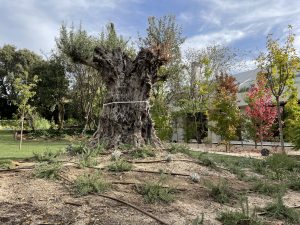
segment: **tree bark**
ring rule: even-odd
[[[277,114],[278,118],[279,132],[281,147],[282,152],[285,153],[284,141],[283,136],[283,131],[282,120],[281,115],[280,104],[279,97],[276,97]]]
[[[99,70],[107,90],[102,111],[100,117],[98,127],[90,143],[93,147],[103,141],[109,149],[122,144],[129,144],[138,147],[148,144],[158,147],[160,146],[160,141],[155,133],[153,122],[150,115],[150,107],[149,103],[152,86],[159,78],[157,75],[158,68],[163,64],[163,61],[149,49],[142,49],[138,54],[135,59],[131,59],[120,49],[116,49],[111,52],[104,50],[103,48],[97,47],[94,52],[93,62],[86,63]]]
[[[24,109],[23,109],[21,117],[21,128],[20,139],[19,146],[19,150],[21,150],[23,138],[23,133],[24,125],[24,121],[25,113]]]

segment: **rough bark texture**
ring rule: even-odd
[[[95,145],[102,140],[110,148],[123,144],[130,144],[138,147],[146,144],[150,144],[156,147],[160,147],[160,142],[155,133],[154,126],[149,112],[150,108],[149,102],[152,86],[158,79],[157,70],[164,63],[158,56],[148,49],[142,49],[135,59],[131,59],[120,49],[116,49],[110,52],[102,48],[96,48],[94,52],[93,62],[85,62],[85,63],[99,70],[107,89],[107,92],[99,122],[98,128],[93,137],[90,145]]]

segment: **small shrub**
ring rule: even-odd
[[[203,153],[198,156],[199,164],[203,165],[207,167],[214,168],[212,169],[217,169],[217,166],[214,161],[213,161],[208,157],[206,153]]]
[[[171,144],[168,150],[171,154],[181,153],[188,154],[191,149],[188,146],[180,144]]]
[[[66,150],[66,151],[69,155],[74,156],[82,154],[85,152],[85,146],[83,144],[77,145],[75,145],[71,144],[67,146],[65,150]]]
[[[80,156],[79,163],[80,167],[84,168],[85,167],[93,167],[97,165],[98,164],[97,159],[90,155],[89,155],[84,154]]]
[[[277,198],[276,199],[273,203],[268,204],[262,211],[264,211],[266,216],[277,219],[286,221],[293,224],[299,224],[300,222],[300,214],[297,210],[290,208],[286,207],[283,203],[282,196],[282,194],[278,194]]]
[[[279,193],[279,192],[284,193],[285,191],[285,187],[282,185],[278,184],[268,183],[267,180],[263,181],[260,180],[256,182],[252,189],[253,190],[258,193],[267,195],[272,196]]]
[[[229,211],[227,212],[221,212],[220,216],[217,219],[222,222],[223,225],[243,225],[241,224],[250,225],[264,225],[265,223],[255,218],[250,217],[241,212],[235,212]]]
[[[253,213],[250,213],[249,205],[248,200],[247,198],[241,198],[240,201],[241,207],[241,211],[237,211],[233,212],[234,211],[221,212],[220,216],[217,219],[222,222],[223,225],[265,225],[265,223],[264,222],[259,220],[256,215],[254,209]]]
[[[131,152],[131,156],[134,158],[142,158],[151,157],[155,157],[155,154],[151,147],[147,146],[142,147],[144,148],[139,148],[134,150]]]
[[[132,164],[125,161],[121,159],[122,160],[117,160],[117,161],[113,163],[108,166],[109,171],[120,172],[126,171],[130,171],[132,168]]]
[[[149,203],[153,203],[157,202],[168,203],[172,202],[174,199],[174,190],[170,188],[163,187],[160,183],[152,184],[154,183],[149,183],[144,185],[138,186],[136,186],[136,189],[139,194],[143,195],[146,202]]]
[[[285,175],[287,171],[293,171],[297,169],[298,169],[299,166],[297,160],[288,156],[287,154],[281,153],[277,153],[279,154],[274,154],[266,159],[266,163],[269,169],[271,169],[275,174],[275,178],[278,179],[282,179],[284,175]]]
[[[35,152],[33,152],[33,159],[39,162],[55,162],[57,160],[57,156],[58,157],[63,153],[60,151],[52,151],[48,149],[45,150],[47,151],[39,153]]]
[[[50,129],[51,125],[51,123],[46,119],[42,117],[38,116],[35,119],[34,117],[33,124],[36,130],[46,130]]]
[[[207,185],[211,190],[210,195],[215,201],[224,204],[222,203],[227,203],[229,202],[231,198],[235,198],[236,197],[232,191],[232,190],[228,184],[227,181],[223,180],[219,180],[218,184],[216,184],[216,185],[211,182],[207,183]]]
[[[288,188],[289,188],[295,191],[300,191],[300,176],[295,175],[291,177],[290,177],[288,181],[288,185],[287,183]]]
[[[37,178],[52,179],[58,179],[59,177],[59,173],[61,169],[61,164],[55,163],[50,164],[44,163],[40,163],[42,164],[37,165],[34,170],[33,172],[33,176]]]
[[[13,169],[14,167],[14,165],[11,160],[0,160],[0,168],[3,169]]]
[[[95,148],[90,148],[87,146],[83,144],[77,145],[71,145],[73,144],[66,146],[66,151],[69,155],[73,156],[85,154],[86,155],[93,156],[93,157],[98,155],[104,151],[104,149],[102,145],[99,145]]]
[[[103,181],[100,175],[100,173],[95,173],[91,174],[84,174],[80,176],[75,180],[73,188],[76,195],[82,196],[86,195],[90,193],[98,193],[102,192],[106,190],[110,187],[110,184]]]
[[[267,165],[265,160],[253,160],[252,163],[252,167],[254,172],[261,174],[265,174]]]

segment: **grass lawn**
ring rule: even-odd
[[[62,149],[67,145],[71,143],[65,140],[52,140],[26,141],[28,140],[23,141],[21,152],[19,149],[19,141],[14,140],[13,133],[12,131],[4,130],[0,130],[0,159],[21,159],[28,158],[33,156],[33,152],[42,152],[48,149],[52,151],[57,151]]]

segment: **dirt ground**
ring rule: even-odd
[[[18,224],[35,225],[41,224],[107,225],[153,225],[161,223],[124,204],[96,195],[90,195],[82,197],[76,197],[70,190],[69,184],[64,180],[55,181],[32,178],[32,170],[24,170],[17,172],[0,172],[0,224],[14,225]],[[235,210],[239,208],[238,200],[233,200],[225,206],[216,202],[209,196],[209,190],[204,187],[206,181],[218,182],[220,178],[226,179],[234,190],[238,192],[249,189],[249,183],[240,181],[235,176],[226,170],[219,171],[194,163],[177,161],[143,164],[134,164],[134,170],[144,170],[174,172],[190,175],[197,172],[200,176],[200,183],[193,183],[189,176],[174,176],[168,175],[164,184],[181,189],[176,193],[175,201],[169,204],[147,204],[144,200],[134,189],[134,185],[114,184],[105,194],[128,202],[156,216],[170,225],[190,225],[195,218],[204,212],[205,225],[220,225],[216,218],[221,211],[228,210]],[[119,173],[103,171],[102,176],[107,182],[130,182],[137,183],[154,182],[160,180],[160,175],[133,171]],[[85,172],[93,172],[97,169],[90,168],[84,169],[77,168],[74,164],[66,163],[61,173],[63,177],[73,180],[79,175]],[[248,193],[250,208],[261,207],[271,201],[269,196]],[[284,197],[285,204],[289,206],[299,205],[300,196],[298,192],[289,191]],[[98,167],[102,168],[111,163],[110,155],[98,157]],[[155,158],[147,158],[147,160],[165,159],[167,152],[160,151]],[[190,159],[187,155],[179,154],[172,155],[172,159]],[[17,167],[31,166],[34,162],[19,162]],[[282,224],[274,221],[269,224]]]

